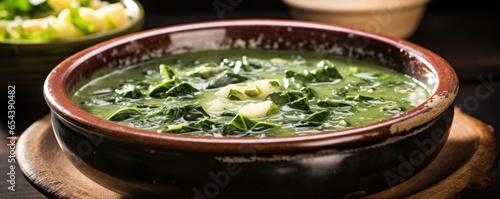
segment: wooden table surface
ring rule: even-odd
[[[500,22],[500,12],[495,11],[493,4],[485,2],[481,4],[470,5],[460,4],[455,1],[437,0],[431,2],[418,29],[408,40],[427,48],[437,53],[447,60],[456,70],[461,82],[459,94],[456,101],[456,105],[461,108],[463,112],[484,122],[496,129],[500,129],[500,70]],[[157,27],[198,21],[232,19],[239,18],[278,18],[289,19],[290,17],[285,6],[279,0],[265,1],[234,1],[239,3],[222,13],[214,8],[213,3],[230,2],[225,0],[206,1],[205,3],[185,1],[168,6],[161,6],[155,5],[153,0],[142,0],[147,13],[144,29],[148,29]],[[10,147],[16,147],[9,144],[8,135],[3,121],[0,125],[0,181],[0,198],[13,199],[35,199],[47,198],[27,182],[23,176],[16,163],[9,162]],[[16,108],[16,131],[18,136],[30,125],[48,113],[48,109],[45,105],[35,106],[21,106]],[[500,198],[500,167],[496,167],[491,173],[491,180],[489,189],[479,193],[469,193],[461,198]],[[7,181],[10,176],[15,176],[15,191],[8,190],[9,181]],[[15,175],[9,175],[11,165],[15,167]],[[495,135],[498,143],[500,136],[500,130],[496,130]],[[2,88],[5,96],[7,88]]]

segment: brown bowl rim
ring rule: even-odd
[[[119,37],[94,45],[71,56],[56,66],[46,79],[43,92],[46,101],[55,116],[73,125],[92,130],[95,135],[102,136],[123,142],[144,145],[153,148],[159,148],[197,152],[224,153],[239,153],[249,147],[264,152],[278,152],[283,153],[287,152],[329,149],[355,144],[394,137],[390,130],[392,126],[419,115],[426,115],[424,123],[433,119],[450,107],[453,103],[458,90],[458,78],[453,68],[443,58],[431,51],[411,42],[401,39],[380,34],[319,22],[283,19],[235,19],[231,20],[211,21],[196,22],[169,26],[145,30]],[[71,101],[65,88],[70,72],[76,68],[85,58],[95,54],[100,50],[142,38],[160,34],[186,30],[199,29],[221,28],[227,26],[277,26],[315,28],[349,33],[380,41],[403,49],[427,64],[430,69],[437,75],[437,87],[428,100],[403,114],[377,122],[341,130],[305,135],[257,138],[253,137],[236,138],[222,137],[201,137],[164,133],[158,133],[117,124],[97,117],[81,109]],[[434,111],[430,111],[428,104],[435,103],[439,102]]]

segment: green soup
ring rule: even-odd
[[[429,96],[428,90],[415,80],[396,71],[366,61],[350,60],[330,55],[310,52],[232,49],[191,52],[167,56],[161,59],[115,71],[94,79],[79,89],[71,99],[83,109],[99,117],[132,127],[163,133],[187,134],[195,136],[240,137],[246,136],[263,137],[308,134],[347,128],[368,124],[392,117],[402,113],[425,101]]]

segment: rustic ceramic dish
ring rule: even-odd
[[[131,23],[124,27],[83,37],[68,40],[45,42],[10,42],[0,41],[0,84],[2,88],[7,88],[8,85],[15,85],[17,108],[27,108],[27,106],[45,106],[42,90],[43,84],[45,79],[51,70],[59,63],[71,55],[87,47],[112,38],[141,30],[143,26],[144,18],[144,10],[139,1],[133,0],[108,0],[108,2],[123,2],[132,19]]]
[[[458,79],[452,67],[439,56],[428,50],[410,42],[371,33],[320,23],[289,20],[244,19],[194,23],[154,29],[132,34],[107,41],[78,52],[58,65],[47,77],[44,88],[45,98],[51,109],[54,132],[63,151],[79,171],[103,186],[129,197],[198,198],[328,198],[360,197],[388,189],[412,177],[428,165],[441,149],[448,135],[453,116],[455,97],[458,91]],[[72,103],[70,97],[79,86],[102,73],[102,68],[117,69],[124,66],[153,60],[173,53],[209,49],[242,48],[279,49],[296,49],[337,54],[353,59],[371,59],[421,81],[431,92],[431,97],[425,102],[401,115],[375,123],[345,130],[301,136],[258,138],[222,138],[161,134],[119,125],[94,116]]]

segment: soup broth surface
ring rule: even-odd
[[[132,127],[163,133],[187,134],[197,136],[234,137],[265,137],[309,134],[354,127],[380,121],[401,114],[426,100],[429,96],[428,90],[417,81],[392,69],[386,68],[369,61],[352,60],[330,55],[310,52],[245,49],[232,49],[230,50],[212,50],[192,52],[166,56],[161,59],[124,68],[94,79],[79,89],[72,97],[73,102],[83,109],[98,117]]]

